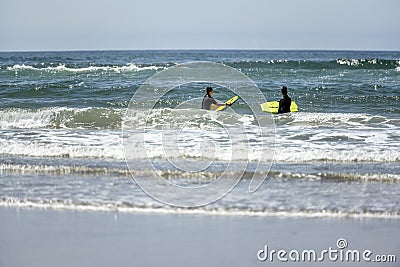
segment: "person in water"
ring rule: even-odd
[[[203,98],[202,105],[202,109],[209,110],[214,109],[220,106],[229,106],[228,104],[222,103],[218,103],[217,100],[212,97],[213,93],[213,91],[212,87],[207,87],[206,90],[206,94]]]
[[[285,113],[290,112],[291,100],[291,99],[288,95],[287,87],[285,86],[283,86],[281,90],[281,92],[283,97],[280,101],[279,99],[279,104],[278,113]]]

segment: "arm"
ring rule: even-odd
[[[278,114],[283,113],[281,112],[282,106],[282,99],[278,100],[279,103],[278,108]]]
[[[217,103],[215,104],[211,104],[211,108],[214,109],[219,107],[220,106],[227,106],[227,104],[223,103]]]
[[[214,109],[219,107],[220,106],[226,106],[226,104],[224,103],[219,103],[214,99],[213,98],[213,103],[211,104],[211,108]]]

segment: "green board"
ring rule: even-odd
[[[231,104],[235,103],[238,99],[239,97],[237,96],[235,96],[233,97],[226,102],[226,104]],[[220,106],[215,110],[217,111],[221,111],[225,110],[228,106]]]
[[[267,112],[274,113],[278,113],[279,103],[278,101],[274,101],[270,102],[266,102],[262,104],[261,105],[262,111]],[[298,107],[295,101],[291,101],[290,111],[293,112],[298,112]]]

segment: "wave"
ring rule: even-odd
[[[0,110],[0,129],[38,129],[42,128],[53,129],[69,128],[84,129],[120,129],[123,115],[125,112],[125,108],[79,108],[57,107],[50,107],[52,108],[29,109],[12,108]]]
[[[1,140],[2,144],[0,148],[0,154],[7,156],[21,156],[38,157],[61,158],[85,158],[108,159],[124,160],[124,155],[119,132],[96,133],[92,132],[85,133],[57,132],[25,132],[14,134],[18,136],[11,139]]]
[[[92,65],[83,67],[75,66],[68,66],[64,64],[60,64],[55,66],[35,65],[29,65],[21,64],[23,65],[18,64],[11,66],[7,67],[7,70],[16,72],[21,71],[35,71],[55,73],[58,72],[96,72],[100,71],[105,72],[113,72],[117,73],[126,72],[133,72],[149,70],[159,70],[165,68],[161,66],[149,65],[151,66],[137,65],[132,63],[128,63],[128,64],[120,66],[98,66]]]
[[[184,179],[208,181],[216,180],[224,174],[236,179],[240,176],[245,180],[253,179],[254,175],[261,176],[266,176],[272,179],[302,179],[320,181],[352,181],[361,182],[400,183],[400,174],[386,173],[299,173],[274,171],[266,172],[259,172],[255,173],[250,171],[240,172],[242,171],[217,172],[219,171],[211,172],[204,171],[200,172],[192,172],[168,170],[161,170],[157,173],[166,180]],[[0,170],[2,174],[17,174],[21,175],[34,174],[69,175],[98,176],[100,175],[124,178],[130,178],[131,174],[135,176],[147,176],[153,174],[153,171],[139,170],[129,170],[128,168],[87,166],[81,165],[48,165],[22,164],[0,163]]]
[[[336,63],[340,65],[344,65],[358,67],[363,67],[367,68],[370,67],[375,67],[379,66],[382,68],[387,68],[385,67],[391,68],[396,66],[399,65],[399,61],[395,60],[375,59],[338,59],[337,58]]]
[[[126,111],[125,107],[100,107],[80,108],[58,107],[52,107],[48,108],[30,109],[16,108],[0,109],[0,129],[112,129],[121,129]],[[247,114],[227,113],[215,114],[196,109],[180,109],[160,108],[155,110],[145,117],[142,113],[138,112],[125,123],[145,123],[146,127],[157,128],[162,128],[168,125],[185,125],[185,127],[200,128],[211,121],[227,126],[231,126],[247,122],[251,124],[252,116]],[[364,113],[332,113],[310,112],[300,112],[279,116],[273,116],[276,126],[333,126],[369,127],[396,128],[400,127],[400,119],[392,118]],[[266,114],[265,121],[270,124],[271,122],[270,117]],[[263,123],[264,118],[260,116],[260,122]]]
[[[217,208],[208,206],[199,208],[178,208],[170,207],[156,203],[141,204],[137,204],[125,202],[119,203],[112,202],[106,203],[99,203],[88,201],[57,200],[35,199],[21,199],[9,197],[2,197],[0,200],[0,206],[6,207],[31,208],[58,210],[100,211],[113,212],[138,213],[178,214],[195,214],[217,216],[250,216],[293,217],[320,218],[359,218],[357,219],[368,218],[400,219],[400,211],[365,210],[361,211],[344,211],[333,209],[332,210],[326,209],[322,210],[308,209],[289,209],[285,210],[273,209],[258,209],[242,207],[225,207]]]
[[[125,114],[127,109],[123,107],[95,107],[83,108],[61,107],[51,107],[47,108],[30,109],[18,108],[12,108],[0,109],[0,129],[97,129],[121,129]],[[168,125],[191,127],[194,129],[198,129],[210,122],[219,122],[226,126],[231,126],[243,123],[247,121],[252,121],[251,115],[230,113],[210,113],[194,108],[188,109],[155,108],[149,115],[145,112],[132,112],[131,116],[126,121],[127,125],[130,123],[136,125],[140,122],[150,128],[162,128]]]
[[[247,60],[228,62],[221,61],[221,63],[229,65],[240,70],[245,69],[251,70],[273,67],[277,67],[299,69],[341,69],[345,68],[356,69],[393,69],[399,72],[400,66],[400,60],[394,60],[374,58],[340,58],[333,60],[292,60],[284,59],[262,60]],[[6,70],[15,72],[28,71],[49,72],[47,73],[70,72],[74,73],[87,72],[109,72],[120,73],[124,72],[155,71],[160,70],[179,64],[178,62],[159,62],[161,63],[147,64],[142,64],[128,63],[124,65],[90,65],[86,64],[82,65],[75,65],[63,63],[54,64],[52,63],[42,63],[30,65],[20,64],[15,64],[11,66],[5,66]]]
[[[138,112],[136,117],[127,123],[138,125],[141,121],[147,129],[144,145],[147,151],[136,151],[131,155],[133,159],[165,158],[164,148],[176,148],[176,141],[183,142],[179,151],[171,150],[169,156],[178,160],[193,159],[202,160],[245,161],[258,159],[261,150],[260,141],[265,141],[264,148],[276,147],[280,152],[275,154],[275,162],[310,162],[315,161],[360,162],[394,162],[400,160],[400,153],[397,142],[399,133],[400,120],[376,115],[344,113],[298,113],[276,116],[275,121],[276,126],[273,132],[275,140],[260,135],[253,123],[251,115],[228,113],[219,114],[199,111],[178,110],[173,113],[171,109],[161,108],[149,116],[148,121],[141,117],[142,113]],[[57,107],[33,110],[29,109],[4,109],[0,111],[0,130],[2,131],[0,153],[7,155],[43,157],[90,158],[124,159],[122,132],[121,126],[126,109],[122,108],[74,108]],[[230,139],[226,135],[227,128],[232,134],[238,125],[244,126],[249,139],[243,137],[234,144],[235,151],[242,149],[251,153],[231,153]],[[214,154],[199,145],[205,137],[213,141],[215,146],[209,146],[211,150],[218,148],[220,153]],[[224,129],[207,128],[210,121],[215,125],[224,125]],[[176,129],[180,130],[179,141],[176,136]],[[270,161],[270,157],[260,160]],[[175,127],[171,131],[169,127]]]
[[[301,148],[295,148],[291,147],[278,149],[279,153],[276,153],[274,160],[276,162],[343,162],[354,162],[352,163],[361,162],[396,162],[400,161],[400,152],[395,148],[384,150],[375,147],[367,148],[365,143],[364,147],[355,147],[344,145],[341,147],[333,146],[329,148],[321,147],[323,148],[313,148],[310,146],[304,146]],[[329,144],[318,144],[322,146],[329,146]]]
[[[55,158],[79,158],[112,159],[122,160],[126,158],[123,151],[122,140],[118,133],[99,133],[99,137],[94,133],[63,133],[56,134],[36,133],[26,133],[32,135],[36,134],[38,137],[27,136],[25,140],[2,140],[2,145],[0,148],[0,154],[8,156],[46,157]],[[387,148],[381,148],[374,146],[369,147],[367,144],[362,144],[357,147],[344,144],[340,147],[326,143],[323,144],[319,143],[320,148],[304,143],[295,143],[299,146],[294,147],[293,144],[283,148],[279,148],[279,153],[275,153],[274,162],[388,162],[396,162],[400,161],[400,152],[397,147]],[[248,153],[232,153],[229,147],[226,151],[221,151],[216,155],[200,154],[202,152],[195,149],[176,152],[176,154],[168,155],[168,160],[183,161],[191,159],[196,160],[232,162],[239,161],[237,162],[248,161],[253,162],[259,158],[257,151]],[[165,153],[160,147],[158,143],[146,144],[146,151],[140,151],[130,154],[129,157],[134,160],[143,160],[147,159],[162,160],[166,159]],[[265,159],[261,158],[261,162],[271,162],[271,156]],[[198,143],[194,143],[189,145],[195,148]],[[166,145],[162,144],[161,148]]]
[[[278,59],[262,61],[263,60],[251,61],[238,61],[230,63],[228,61],[227,64],[231,64],[235,67],[240,69],[243,68],[247,68],[251,71],[255,68],[259,68],[276,66],[284,68],[303,69],[314,69],[318,70],[327,69],[341,69],[345,68],[358,69],[393,69],[398,70],[400,67],[400,60],[377,59],[379,58],[371,59],[363,59],[339,58],[335,60],[296,60]]]
[[[275,116],[274,118],[276,125],[293,125],[316,126],[355,126],[364,127],[379,126],[387,128],[395,128],[400,126],[400,119],[392,118],[387,117],[379,115],[375,115],[364,113],[332,113],[310,112],[300,112],[296,113],[291,113],[285,116]]]
[[[29,109],[23,108],[12,108],[0,109],[0,129],[88,129],[121,129],[127,109],[123,107],[93,107],[83,108],[61,107],[50,107],[48,108]],[[128,117],[125,121],[127,126],[141,122],[145,123],[146,127],[153,128],[162,128],[168,125],[183,125],[194,129],[198,129],[210,122],[215,122],[225,126],[246,125],[254,123],[253,116],[248,114],[242,114],[226,112],[224,113],[209,113],[195,108],[186,109],[156,108],[149,114],[142,112],[130,112]],[[400,127],[400,119],[364,113],[332,113],[310,112],[299,112],[278,116],[272,118],[277,126],[316,126],[367,127],[396,128]],[[266,113],[264,118],[260,116],[260,123],[267,123],[271,126],[271,117]]]

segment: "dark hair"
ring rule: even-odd
[[[211,96],[208,94],[211,94],[209,93],[213,91],[212,87],[208,86],[206,89],[206,91],[207,95]]]
[[[287,95],[287,91],[288,93],[287,88],[286,86],[285,86],[283,86],[281,90],[282,95]]]

